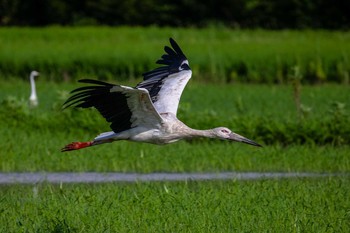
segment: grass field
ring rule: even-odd
[[[31,70],[35,69],[41,72],[45,80],[52,80],[75,79],[80,76],[91,75],[106,79],[110,79],[115,76],[125,79],[132,79],[155,67],[155,62],[163,53],[162,49],[164,45],[168,45],[168,37],[174,37],[182,47],[189,59],[196,80],[226,83],[227,82],[287,82],[292,72],[293,67],[298,66],[301,70],[305,81],[313,83],[328,81],[345,83],[349,82],[350,65],[349,60],[350,53],[349,32],[319,31],[274,31],[252,30],[233,30],[222,28],[191,29],[120,27],[116,28],[100,27],[69,28],[53,27],[47,28],[0,28],[0,74],[4,77],[9,78],[14,75],[25,77]]]
[[[232,171],[309,172],[349,174],[350,170],[349,146],[344,141],[349,140],[346,134],[333,135],[339,138],[338,143],[317,144],[312,137],[307,141],[299,141],[292,130],[298,130],[300,135],[307,134],[306,125],[312,123],[314,128],[331,135],[326,129],[318,128],[328,121],[339,126],[346,133],[348,129],[349,92],[347,86],[333,85],[303,86],[301,101],[311,109],[300,118],[296,113],[291,86],[245,85],[234,85],[216,86],[191,83],[185,92],[180,107],[179,117],[191,126],[201,128],[227,125],[244,135],[264,144],[262,149],[243,144],[204,140],[185,141],[165,146],[120,142],[104,145],[70,153],[61,153],[60,148],[67,143],[77,140],[89,140],[104,130],[109,130],[107,123],[93,110],[78,111],[69,109],[62,112],[60,108],[69,90],[77,87],[77,83],[58,83],[38,81],[40,108],[28,109],[29,83],[11,80],[2,83],[0,97],[2,105],[0,117],[0,172],[96,171],[101,172],[209,172]],[[348,232],[350,227],[349,179],[346,175],[337,177],[298,179],[281,179],[246,181],[233,180],[227,181],[203,181],[90,184],[69,184],[54,185],[43,183],[28,185],[0,185],[0,232],[133,232],[137,231],[170,232]],[[269,131],[257,133],[255,127],[264,121]],[[288,134],[292,142],[285,144],[278,138]],[[343,106],[334,109],[333,102]],[[295,125],[286,129],[280,125]]]
[[[7,232],[348,232],[350,228],[350,186],[349,179],[335,177],[324,179],[297,179],[281,180],[196,182],[192,181],[182,182],[161,182],[125,184],[69,185],[64,184],[59,186],[47,184],[2,186],[0,190],[1,199],[0,212],[0,232]]]
[[[178,172],[185,171],[225,171],[229,170],[252,171],[291,171],[348,172],[350,168],[349,145],[349,123],[349,105],[345,105],[350,98],[347,86],[332,85],[314,86],[304,86],[301,101],[312,109],[301,119],[297,117],[290,86],[266,86],[243,85],[213,86],[191,83],[185,92],[180,105],[179,118],[192,127],[204,129],[219,126],[228,126],[243,135],[265,145],[262,149],[243,144],[204,140],[197,140],[161,146],[128,142],[118,142],[68,153],[61,153],[60,148],[72,141],[89,141],[102,131],[110,131],[109,126],[96,111],[87,109],[80,111],[69,109],[62,112],[60,108],[68,91],[79,85],[74,83],[43,83],[38,81],[40,107],[36,109],[28,109],[27,103],[29,83],[23,82],[3,82],[0,98],[4,101],[0,124],[0,144],[2,149],[0,164],[0,171],[125,171],[147,172],[164,171]],[[344,103],[344,108],[336,111],[332,107],[332,102]],[[335,143],[317,143],[321,138],[333,138]],[[9,101],[10,95],[14,101]]]

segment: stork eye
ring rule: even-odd
[[[223,133],[229,133],[229,131],[224,129],[220,131]]]

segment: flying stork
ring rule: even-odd
[[[205,130],[192,129],[176,118],[180,98],[184,88],[191,77],[192,73],[188,60],[176,42],[170,37],[171,48],[165,45],[164,49],[166,53],[155,63],[164,65],[153,70],[143,74],[144,79],[135,88],[126,86],[112,84],[104,82],[98,80],[86,79],[79,80],[80,83],[92,84],[75,89],[71,92],[71,96],[63,105],[63,109],[73,106],[77,108],[86,108],[95,107],[100,113],[110,124],[112,131],[102,133],[91,141],[83,142],[73,142],[62,148],[62,152],[75,150],[120,140],[126,140],[138,142],[143,142],[161,145],[175,142],[181,139],[186,139],[198,137],[214,138],[245,143],[255,146],[260,146],[259,144],[236,133],[225,127],[221,127]]]

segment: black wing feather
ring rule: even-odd
[[[174,39],[170,38],[169,40],[173,48],[176,52],[178,54],[182,54],[184,57],[184,55],[181,49],[175,41]]]
[[[164,49],[165,52],[169,54],[169,56],[177,57],[175,56],[177,56],[176,52],[169,47],[167,46],[165,46]]]
[[[78,88],[72,91],[71,94],[74,94],[64,103],[63,107],[64,109],[73,106],[77,108],[84,108],[95,107],[106,120],[111,123],[110,127],[115,133],[120,132],[131,128],[131,124],[130,119],[132,114],[128,106],[127,102],[127,98],[124,94],[117,92],[109,92],[114,85],[109,83],[104,82],[97,80],[83,79],[78,81],[82,83],[95,84],[94,86],[86,86]]]
[[[180,71],[180,67],[183,62],[187,60],[186,56],[184,54],[176,42],[171,37],[169,40],[172,48],[165,46],[164,48],[165,54],[161,56],[161,59],[157,60],[156,64],[166,65],[157,68],[151,71],[146,72],[143,74],[144,78],[144,81],[138,84],[135,88],[144,88],[148,90],[153,104],[157,99],[157,95],[161,88],[163,84],[164,79],[165,79],[171,74],[176,73]]]

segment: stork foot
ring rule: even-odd
[[[61,152],[65,152],[68,151],[77,150],[91,146],[92,146],[93,142],[94,141],[91,141],[87,142],[73,142],[67,145],[61,149]]]

